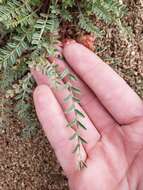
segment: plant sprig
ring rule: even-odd
[[[85,125],[80,121],[80,118],[84,118],[85,117],[84,113],[81,112],[77,107],[78,107],[77,104],[80,104],[80,99],[75,96],[80,94],[80,89],[74,86],[73,87],[72,81],[77,80],[77,78],[74,74],[70,73],[70,71],[66,68],[60,75],[60,79],[62,80],[66,77],[67,80],[65,84],[64,85],[66,89],[67,89],[69,93],[67,97],[64,98],[64,102],[67,103],[70,101],[72,103],[69,108],[68,107],[65,111],[66,114],[71,114],[72,111],[74,113],[74,117],[67,125],[67,127],[73,128],[75,132],[74,133],[70,138],[70,140],[74,140],[76,143],[75,147],[73,151],[78,157],[78,168],[81,169],[86,166],[86,164],[82,157],[82,149],[84,144],[87,144],[87,141],[82,137],[81,137],[80,133],[80,129],[86,130],[87,129]]]

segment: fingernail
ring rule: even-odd
[[[48,61],[50,61],[51,63],[55,62],[55,57],[51,56],[49,56],[47,57]]]
[[[65,46],[76,43],[76,41],[72,39],[65,39],[63,42],[63,46]]]

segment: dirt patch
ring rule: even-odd
[[[13,118],[10,122],[8,127],[1,132],[0,137],[0,190],[58,190],[64,190],[68,189],[67,186],[67,182],[65,176],[61,174],[62,172],[61,168],[57,162],[54,154],[46,138],[41,130],[31,139],[24,139],[20,137],[20,133],[22,124]]]
[[[41,129],[32,139],[24,139],[19,136],[20,132],[23,127],[21,123],[20,123],[12,116],[8,127],[0,131],[0,190],[64,190],[68,189],[67,180],[62,171],[48,142]],[[125,18],[132,27],[134,36],[132,42],[127,44],[119,39],[119,35],[117,31],[113,26],[107,27],[103,23],[99,23],[107,32],[106,38],[102,40],[96,40],[95,43],[96,48],[96,53],[100,56],[118,72],[143,99],[143,26],[143,8],[140,3],[142,1],[137,1],[136,4],[132,1],[128,2],[129,11],[129,15]]]

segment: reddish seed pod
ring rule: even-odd
[[[94,41],[95,43],[95,37],[91,35],[84,35],[80,36],[77,40],[78,42],[82,44],[86,47],[93,51],[95,50]]]

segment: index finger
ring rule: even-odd
[[[58,159],[66,174],[68,176],[72,175],[77,169],[76,162],[77,164],[78,159],[76,155],[72,153],[73,150],[75,146],[75,141],[70,141],[69,139],[74,133],[73,129],[69,128],[66,127],[67,123],[67,121],[64,114],[62,109],[54,95],[49,87],[46,85],[41,84],[41,85],[36,88],[33,95],[36,110],[39,120],[42,125],[46,135],[48,138],[52,146],[53,147]],[[83,147],[82,148],[82,159],[85,160],[86,158],[86,154]]]
[[[133,120],[138,117],[143,116],[143,103],[141,99],[139,97],[128,85],[113,69],[106,64],[96,55],[88,49],[86,48],[82,45],[78,43],[72,41],[71,43],[66,43],[64,48],[63,53],[68,63],[73,69],[87,84],[94,92],[101,102],[105,107],[120,124],[125,124],[129,123]]]

